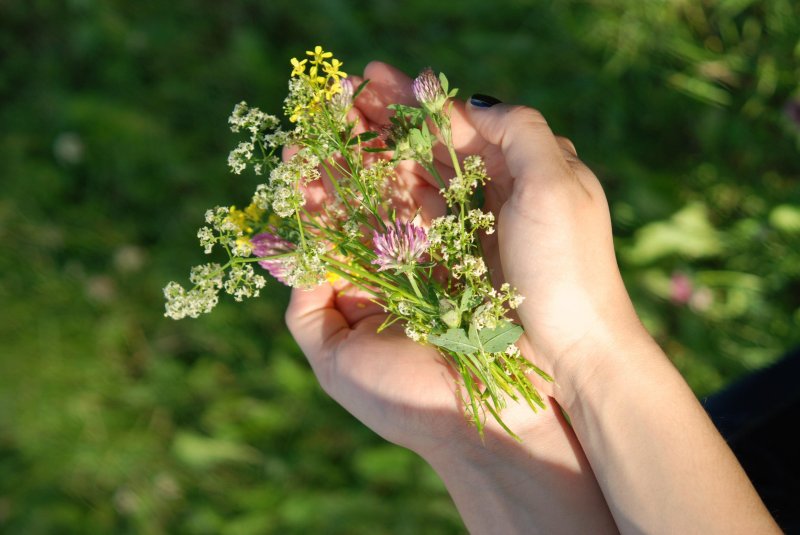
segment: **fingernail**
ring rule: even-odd
[[[476,107],[481,108],[488,108],[502,102],[500,100],[494,97],[488,95],[482,94],[473,94],[470,98],[470,104]]]

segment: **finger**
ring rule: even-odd
[[[327,391],[330,386],[330,376],[331,362],[336,348],[350,330],[348,323],[336,307],[334,289],[328,284],[324,284],[312,290],[293,289],[290,302],[285,317],[288,328],[303,352],[307,357],[322,386]]]
[[[391,104],[417,105],[411,87],[411,78],[401,71],[385,63],[374,61],[367,65],[364,72],[364,78],[370,81],[356,100],[356,106],[366,118],[374,125],[381,125],[388,124],[393,112],[386,107]]]
[[[573,142],[569,139],[565,137],[561,136],[556,136],[556,140],[564,153],[576,159],[578,156],[576,148]]]
[[[486,108],[469,104],[466,108],[467,115],[478,133],[487,141],[499,147],[504,157],[509,173],[515,177],[515,186],[533,185],[563,177],[574,177],[563,155],[562,148],[541,114],[532,108],[499,104]]]

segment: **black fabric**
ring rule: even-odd
[[[800,534],[800,429],[800,348],[797,348],[773,365],[748,376],[704,401],[705,408],[739,460],[768,508],[784,531],[789,534]]]

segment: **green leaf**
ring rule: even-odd
[[[480,351],[480,345],[474,343],[467,335],[464,329],[458,329],[452,328],[447,330],[444,334],[436,335],[432,334],[428,336],[428,342],[436,346],[458,353],[469,355]]]
[[[378,153],[387,152],[391,150],[392,149],[387,148],[373,147],[366,147],[362,149],[364,152],[373,153]]]
[[[352,99],[354,101],[367,85],[370,81],[369,79],[366,79],[358,86],[354,92]]]
[[[470,323],[469,328],[468,334],[470,343],[477,347],[479,351],[483,351],[484,349],[478,332],[474,324]]]
[[[380,135],[377,132],[369,131],[368,132],[364,132],[351,138],[347,143],[347,146],[351,146],[357,144],[366,142],[376,138]]]
[[[443,72],[439,72],[439,80],[444,93],[448,94],[449,87],[449,83],[447,78]]]
[[[449,328],[459,328],[461,321],[461,311],[457,304],[450,299],[443,298],[440,299],[438,304],[439,308],[439,316],[442,322]]]
[[[473,297],[474,293],[472,287],[467,287],[463,293],[461,297],[460,304],[460,308],[461,312],[471,310],[473,306]]]
[[[523,328],[520,326],[507,321],[502,321],[495,329],[482,329],[478,334],[481,344],[486,352],[494,353],[504,351],[511,344],[517,341],[523,332]]]

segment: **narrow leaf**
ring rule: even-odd
[[[369,79],[366,79],[358,86],[354,92],[352,99],[355,100],[358,96],[364,89],[370,81]]]
[[[377,132],[370,131],[364,132],[351,138],[347,143],[347,146],[351,146],[359,143],[363,143],[369,141],[378,137],[379,135]]]

